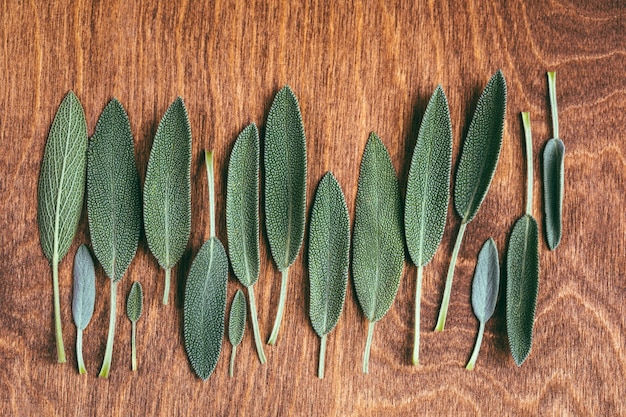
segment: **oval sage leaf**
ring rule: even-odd
[[[73,275],[74,279],[72,308],[73,320],[77,327],[76,350],[78,366],[80,374],[86,374],[86,370],[83,358],[82,349],[83,331],[87,326],[91,319],[93,314],[95,302],[95,272],[93,260],[88,248],[83,244],[77,250],[74,260]]]
[[[132,285],[127,298],[126,309],[127,316],[131,322],[131,362],[133,371],[137,371],[136,337],[136,323],[139,319],[142,313],[143,303],[143,293],[141,284],[136,280]]]
[[[229,369],[229,375],[231,378],[234,374],[234,366],[237,346],[241,343],[244,333],[246,321],[247,311],[245,298],[241,290],[237,290],[232,302],[229,316],[228,337],[232,347],[230,364]]]

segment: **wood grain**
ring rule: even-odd
[[[626,310],[624,306],[626,234],[626,3],[622,1],[467,1],[235,2],[35,1],[0,1],[0,165],[1,284],[0,289],[0,410],[2,415],[349,415],[511,415],[626,416]],[[212,147],[216,152],[218,236],[225,242],[225,186],[227,159],[238,132],[253,120],[262,130],[273,95],[288,83],[299,97],[308,141],[308,209],[318,180],[331,169],[343,188],[353,219],[358,166],[369,132],[375,130],[388,147],[404,188],[419,124],[432,90],[441,83],[449,98],[454,137],[453,166],[478,97],[490,75],[501,67],[508,81],[509,101],[502,154],[492,187],[461,248],[445,333],[432,333],[459,219],[450,208],[443,244],[424,272],[421,367],[410,366],[415,266],[406,264],[397,300],[388,315],[377,325],[368,376],[360,368],[367,329],[350,285],[342,319],[329,337],[325,380],[316,379],[318,340],[308,320],[308,284],[306,255],[295,262],[284,324],[276,347],[265,347],[269,362],[262,367],[257,360],[250,326],[240,347],[235,379],[227,378],[229,346],[226,342],[215,374],[205,383],[193,376],[182,345],[182,292],[192,258],[208,235],[208,194],[201,150]],[[80,377],[75,370],[75,329],[71,320],[71,260],[78,245],[89,240],[85,214],[69,256],[61,263],[60,284],[67,365],[55,364],[51,272],[40,248],[36,217],[36,185],[48,130],[61,99],[72,88],[84,104],[90,135],[106,102],[116,96],[128,110],[135,141],[136,159],[143,182],[149,152],[159,119],[178,94],[186,99],[193,133],[192,197],[192,235],[186,255],[174,271],[173,304],[162,306],[163,276],[142,235],[137,257],[119,287],[124,300],[133,280],[141,280],[145,293],[144,315],[138,323],[138,372],[130,371],[130,322],[124,317],[121,299],[111,378],[95,378],[104,354],[108,313],[108,283],[99,267],[95,317],[85,332],[84,353],[89,376]],[[469,304],[471,277],[481,243],[492,235],[502,255],[514,220],[523,213],[525,179],[520,111],[532,112],[535,155],[535,218],[543,222],[539,154],[551,133],[545,71],[556,70],[561,132],[566,148],[563,241],[553,253],[541,241],[541,276],[535,336],[530,358],[518,369],[509,354],[502,298],[487,330],[475,372],[465,371],[478,326]],[[262,273],[256,288],[262,334],[267,337],[276,310],[280,279],[262,234]],[[239,285],[230,277],[229,301]]]

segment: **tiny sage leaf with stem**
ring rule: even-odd
[[[62,101],[52,123],[46,144],[38,184],[38,202],[37,215],[41,246],[45,256],[52,265],[54,316],[57,357],[59,363],[66,363],[62,333],[60,312],[58,266],[68,251],[74,238],[82,209],[85,186],[87,151],[87,128],[83,108],[75,94],[71,90]]]
[[[137,249],[141,225],[141,192],[138,174],[134,157],[134,144],[128,117],[120,102],[114,99],[107,104],[98,121],[94,134],[89,143],[87,174],[87,207],[90,232],[94,253],[111,282],[109,330],[103,363],[99,376],[104,378],[108,377],[111,365],[116,319],[116,298],[117,284],[121,280],[134,257]]]
[[[494,313],[499,289],[500,273],[500,269],[497,248],[493,239],[489,238],[483,245],[479,253],[473,279],[471,300],[473,311],[479,322],[479,330],[476,341],[475,346],[469,361],[466,366],[466,369],[473,370],[478,356],[483,338],[486,322],[491,318]]]
[[[226,220],[229,258],[236,277],[248,290],[254,338],[258,357],[262,365],[266,360],[260,334],[253,286],[258,280],[260,269],[259,240],[259,175],[260,153],[259,134],[256,126],[253,122],[245,128],[239,135],[231,152],[228,169],[226,201]]]
[[[414,365],[419,365],[420,319],[420,305],[423,267],[430,262],[442,239],[444,231],[449,200],[452,145],[452,130],[448,102],[442,87],[438,85],[428,104],[421,124],[408,176],[404,220],[407,245],[411,258],[417,267],[417,277],[415,297],[414,342],[412,361]]]
[[[226,307],[226,291],[228,275],[228,259],[222,243],[216,236],[213,155],[208,151],[205,156],[209,189],[210,227],[210,237],[202,246],[192,263],[185,289],[183,323],[185,348],[193,370],[201,379],[206,380],[213,372],[217,364],[221,350],[225,327],[224,323]]]
[[[306,185],[306,171],[307,165],[305,136],[301,113],[296,96],[289,86],[285,86],[276,94],[268,115],[266,127],[264,153],[265,177],[265,211],[266,229],[272,256],[282,276],[279,302],[276,317],[268,342],[271,346],[276,343],[282,320],[286,301],[289,266],[293,263],[299,252],[303,239],[305,223]]]
[[[132,370],[137,371],[136,335],[136,323],[139,319],[142,313],[143,303],[143,293],[141,284],[136,280],[132,285],[126,300],[126,310],[127,316],[131,322],[132,326],[131,341],[131,348],[132,352],[131,357]]]
[[[388,152],[384,145],[377,135],[371,132],[361,161],[356,199],[355,219],[353,234],[353,256],[352,267],[355,287],[358,301],[369,323],[367,339],[363,362],[363,372],[368,374],[368,364],[375,323],[385,315],[391,306],[398,290],[404,262],[404,242],[402,226],[402,204],[397,177]]]
[[[191,155],[191,132],[187,110],[183,101],[179,96],[170,106],[159,123],[150,154],[143,191],[144,201],[143,208],[146,239],[151,252],[165,271],[165,280],[163,304],[168,304],[171,270],[181,258],[188,243],[191,227],[191,196],[190,177]]]
[[[320,180],[313,205],[309,228],[309,244],[308,255],[309,259],[310,293],[309,315],[314,329],[321,339],[319,363],[318,368],[318,377],[323,379],[326,347],[326,337],[336,326],[343,309],[346,293],[349,263],[350,231],[349,216],[344,195],[339,184],[330,171]]]
[[[234,372],[234,367],[237,347],[241,342],[243,338],[245,327],[247,311],[245,297],[241,290],[237,290],[232,302],[229,316],[228,337],[232,347],[230,364],[229,369],[229,376],[233,378]]]
[[[506,111],[507,91],[506,82],[502,71],[498,70],[491,78],[480,96],[462,148],[460,159],[456,174],[456,181],[454,189],[454,208],[462,220],[453,250],[452,256],[447,275],[444,292],[435,331],[443,331],[445,326],[456,262],[467,224],[473,220],[485,198],[495,172],[501,150],[504,122]]]
[[[532,216],[533,186],[532,142],[529,113],[522,113],[525,135],[527,166],[527,199],[526,214],[517,220],[511,233],[507,255],[507,285],[506,302],[507,332],[512,355],[517,366],[521,366],[528,356],[531,348],[539,280],[538,224]]]
[[[73,291],[72,312],[74,322],[77,328],[76,350],[79,374],[86,374],[86,370],[82,352],[83,331],[90,321],[93,314],[95,302],[95,272],[93,260],[88,248],[82,244],[78,249],[74,259],[73,276],[74,280]]]
[[[564,144],[559,137],[558,114],[556,92],[556,72],[548,72],[548,77],[549,91],[551,106],[553,130],[553,138],[546,143],[543,154],[543,182],[546,241],[550,250],[554,250],[559,245],[562,234],[562,210],[564,191],[564,159],[565,149]]]

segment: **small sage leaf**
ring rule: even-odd
[[[137,371],[136,335],[136,323],[139,319],[142,313],[143,303],[143,293],[141,284],[136,281],[132,285],[127,298],[126,311],[128,317],[132,324],[131,343],[131,350],[132,370]]]
[[[232,377],[234,373],[234,366],[236,354],[236,349],[243,339],[245,327],[247,311],[245,298],[241,290],[237,290],[232,302],[229,317],[228,337],[232,346],[231,361],[230,360],[229,375]]]
[[[90,253],[85,245],[81,245],[77,251],[74,260],[73,274],[74,278],[72,309],[73,318],[77,328],[76,350],[78,366],[80,374],[86,374],[86,370],[83,358],[82,349],[82,339],[83,331],[90,321],[93,314],[95,301],[95,273],[94,264]]]

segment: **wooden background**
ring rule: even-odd
[[[624,306],[626,234],[626,3],[622,1],[441,1],[261,2],[211,2],[49,1],[0,1],[0,227],[0,327],[0,415],[317,415],[321,416],[482,415],[626,415],[626,310]],[[249,324],[238,358],[235,379],[227,378],[228,342],[213,377],[203,383],[192,374],[182,343],[182,295],[191,260],[209,233],[206,174],[201,155],[205,147],[216,150],[218,236],[225,242],[224,196],[227,160],[236,135],[252,120],[263,129],[273,95],[286,83],[295,90],[301,105],[308,145],[308,209],[318,180],[331,169],[343,187],[352,219],[359,163],[369,131],[375,130],[387,145],[404,189],[418,127],[430,94],[440,82],[449,98],[454,136],[453,166],[457,164],[461,141],[483,86],[499,67],[508,81],[509,97],[502,153],[492,187],[476,219],[469,225],[460,254],[445,333],[432,333],[459,219],[450,207],[443,244],[425,271],[422,308],[422,367],[410,366],[416,268],[407,261],[396,302],[376,328],[369,375],[360,373],[367,328],[350,283],[343,316],[329,337],[325,380],[316,377],[319,342],[308,321],[306,243],[292,270],[286,314],[277,347],[266,347],[268,365],[259,365]],[[187,101],[193,137],[192,192],[192,234],[186,254],[174,274],[171,305],[162,306],[163,276],[142,235],[138,253],[119,289],[118,322],[111,378],[96,378],[104,354],[109,310],[109,283],[99,268],[95,316],[85,333],[86,376],[77,375],[71,314],[72,259],[78,244],[89,240],[85,213],[70,253],[61,264],[60,286],[67,364],[57,364],[54,344],[51,272],[40,248],[36,217],[36,185],[48,130],[61,99],[72,88],[84,105],[90,135],[106,102],[116,96],[128,110],[135,141],[136,160],[142,180],[156,127],[167,106],[179,95]],[[552,253],[541,240],[541,277],[533,349],[527,362],[518,369],[509,354],[502,297],[486,334],[475,372],[465,371],[478,326],[470,308],[470,285],[476,256],[483,241],[493,235],[503,258],[511,226],[524,210],[525,170],[520,111],[532,112],[535,172],[534,215],[543,223],[539,162],[540,151],[552,133],[545,71],[556,70],[562,139],[566,145],[563,243]],[[280,276],[270,258],[263,231],[261,276],[256,289],[263,338],[268,337],[276,311]],[[146,298],[144,314],[138,325],[139,372],[130,371],[130,327],[122,303],[133,280],[141,280]],[[229,302],[239,283],[229,280]]]

